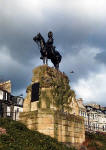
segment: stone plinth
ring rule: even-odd
[[[84,119],[79,116],[79,108],[75,99],[75,92],[70,88],[69,84],[69,80],[67,76],[63,73],[53,68],[46,66],[48,65],[44,65],[39,67],[38,67],[33,70],[32,82],[31,83],[27,88],[27,95],[24,101],[23,110],[23,111],[20,115],[20,121],[24,123],[29,129],[36,130],[47,135],[49,135],[54,138],[61,142],[73,143],[81,144],[85,139]],[[34,98],[34,91],[36,96]]]
[[[50,136],[57,139],[58,141],[67,143],[80,144],[85,140],[85,136],[84,123],[83,118],[79,116],[75,116],[71,114],[66,114],[55,110],[47,109],[39,109],[35,111],[25,112],[20,114],[20,118],[21,122],[23,122],[29,129],[36,130],[42,133]]]

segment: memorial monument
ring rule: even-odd
[[[70,88],[69,81],[68,77],[63,73],[59,71],[57,67],[59,65],[56,65],[56,68],[50,67],[46,64],[44,64],[44,65],[36,67],[33,71],[32,81],[30,85],[27,88],[26,92],[27,94],[25,100],[24,99],[23,111],[20,115],[20,121],[24,123],[29,129],[36,130],[46,135],[48,135],[52,137],[57,139],[58,141],[66,143],[81,144],[85,139],[85,135],[84,122],[83,118],[79,116],[79,109],[77,105],[77,104],[73,107],[75,99],[75,92]],[[44,56],[42,52],[41,58],[42,60]],[[50,46],[51,51],[53,50],[53,46]],[[74,108],[74,111],[71,110]],[[47,54],[46,57],[48,57]],[[71,113],[74,112],[73,114]]]
[[[41,55],[40,59],[43,59],[43,63],[46,64],[47,64],[49,58],[50,60],[51,58],[51,61],[54,65],[56,69],[59,69],[59,64],[61,61],[62,57],[59,52],[55,49],[55,46],[53,46],[53,40],[54,42],[53,38],[53,34],[50,30],[48,33],[48,39],[46,43],[43,37],[40,33],[36,35],[33,39],[38,45],[40,49]]]

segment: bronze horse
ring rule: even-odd
[[[59,64],[61,61],[62,57],[58,51],[54,49],[56,48],[54,46],[52,50],[48,49],[48,47],[43,37],[39,32],[37,35],[38,36],[36,36],[32,39],[36,42],[40,49],[41,55],[44,57],[40,59],[43,59],[43,63],[46,64],[48,63],[48,59],[51,59],[51,62],[55,65],[53,66],[57,69],[59,69]]]

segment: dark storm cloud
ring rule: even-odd
[[[99,54],[97,54],[96,59],[100,62],[106,64],[106,50],[104,51]]]
[[[0,27],[0,30],[2,30],[0,37],[1,40],[0,41],[1,45],[6,45],[9,49],[12,57],[16,59],[18,61],[26,64],[27,62],[28,64],[28,60],[34,57],[35,53],[35,50],[37,54],[39,54],[39,50],[38,52],[37,47],[35,44],[32,39],[34,35],[35,34],[31,34],[29,28],[25,29],[23,29],[27,27],[17,28],[14,29],[14,30],[10,28],[9,29],[7,25],[6,28],[2,27],[1,29]],[[18,19],[17,22],[18,24]],[[8,23],[7,24],[8,26]]]
[[[40,1],[36,1],[31,0],[29,3],[24,0],[15,1],[11,0],[8,2],[5,0],[1,2],[0,11],[1,9],[0,18],[0,52],[2,47],[6,47],[9,53],[8,55],[10,63],[8,63],[6,59],[5,61],[8,64],[4,65],[5,69],[2,67],[1,72],[5,77],[7,79],[11,79],[13,84],[13,92],[20,91],[26,88],[26,87],[30,82],[32,72],[31,72],[34,67],[43,63],[39,60],[40,53],[36,43],[32,40],[35,35],[39,32],[44,36],[45,40],[47,40],[47,31],[52,30],[54,34],[54,44],[59,51],[63,57],[62,61],[60,65],[60,69],[68,74],[73,84],[77,82],[80,78],[87,78],[90,72],[94,72],[99,73],[101,65],[105,60],[105,56],[106,42],[105,43],[106,36],[106,32],[105,27],[106,23],[105,19],[105,13],[103,12],[105,4],[103,6],[95,1],[96,6],[92,6],[91,3],[86,0],[87,4],[81,0],[77,3],[73,0],[65,2],[64,0],[60,1],[55,1],[57,0],[51,1],[45,0],[44,4]],[[75,71],[75,75],[69,75],[71,70]],[[2,66],[4,61],[2,60],[0,67]],[[8,74],[6,73],[8,68]],[[95,12],[93,11],[95,7]],[[3,53],[5,55],[2,51],[1,54]],[[11,64],[14,63],[14,65]]]

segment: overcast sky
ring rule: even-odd
[[[106,105],[106,0],[1,0],[0,3],[0,78],[4,80],[10,79],[12,82],[12,93],[16,95],[23,93],[25,96],[26,87],[30,84],[32,75],[32,69],[38,65],[42,65],[42,61],[39,59],[40,55],[40,52],[36,44],[32,39],[39,31],[43,36],[47,41],[47,34],[49,30],[53,31],[54,37],[54,44],[63,57],[60,66],[60,70],[66,73],[70,79],[70,84],[71,88],[75,90],[77,98],[83,98],[84,102],[95,102],[102,105]],[[75,73],[73,74],[68,73],[73,70]],[[49,59],[49,65],[52,66],[52,65]]]

